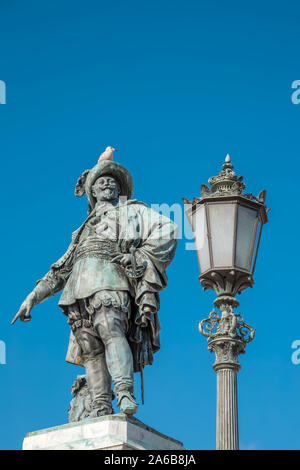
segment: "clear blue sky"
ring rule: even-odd
[[[1,319],[0,338],[7,344],[7,365],[0,365],[0,449],[20,449],[26,432],[66,423],[71,384],[82,369],[65,363],[69,326],[57,305],[58,295],[34,309],[32,322],[9,325],[24,298],[68,245],[71,234],[86,217],[86,202],[73,197],[74,184],[82,171],[94,165],[100,152],[109,144],[119,148],[118,160],[132,172],[135,185],[134,197],[149,203],[181,203],[181,198],[199,195],[201,185],[218,172],[228,151],[238,174],[244,175],[248,193],[268,190],[269,222],[264,228],[255,274],[255,287],[241,294],[239,311],[256,330],[256,337],[241,358],[242,368],[238,378],[241,448],[260,449],[299,449],[299,408],[300,367],[291,363],[291,343],[300,337],[300,318],[298,305],[299,253],[299,142],[300,106],[291,103],[291,83],[299,78],[300,4],[296,1],[218,1],[210,0],[92,1],[62,0],[49,2],[0,0],[1,16],[0,47],[0,78],[7,84],[7,105],[0,105],[0,150],[2,170],[1,293]],[[169,269],[169,286],[161,297],[162,348],[153,365],[145,370],[145,402],[136,417],[165,434],[183,441],[187,449],[213,449],[215,445],[216,376],[212,368],[213,358],[197,329],[197,322],[208,315],[215,297],[213,292],[203,292],[198,280],[198,266],[195,252],[185,250],[185,241],[181,239],[174,262]]]

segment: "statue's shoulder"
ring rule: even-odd
[[[61,258],[51,265],[51,268],[57,269],[62,267],[65,263],[67,260],[71,259],[71,255],[73,254],[76,247],[76,243],[77,243],[80,237],[78,236],[81,234],[86,222],[89,219],[86,219],[82,225],[76,230],[72,233],[71,242],[67,250],[63,256]]]
[[[77,236],[82,229],[83,228],[82,225],[80,227],[73,232],[72,231],[71,241],[72,243],[76,240]]]
[[[85,227],[86,223],[92,218],[95,211],[93,210],[78,228],[73,232],[72,231],[71,245],[76,241],[78,240],[78,237],[82,232]]]

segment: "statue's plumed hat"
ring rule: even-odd
[[[104,160],[98,162],[92,169],[84,171],[84,172],[79,178],[76,185],[75,190],[75,196],[82,197],[85,193],[92,209],[94,208],[96,201],[92,194],[92,187],[95,182],[99,177],[104,176],[110,176],[114,178],[118,183],[121,191],[119,196],[126,196],[129,200],[132,196],[133,188],[133,183],[131,175],[125,167],[118,163],[113,161]]]

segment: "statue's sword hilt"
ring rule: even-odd
[[[136,250],[136,248],[134,245],[130,247],[131,259],[131,263],[130,265],[125,267],[125,269],[127,276],[131,279],[138,279],[142,277],[145,271],[147,264],[145,260],[142,265],[138,266],[136,260],[135,254]]]

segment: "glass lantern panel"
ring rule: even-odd
[[[207,226],[205,206],[201,204],[194,215],[194,222],[193,227],[195,240],[195,244],[197,252],[198,259],[200,267],[200,272],[202,273],[211,268],[210,263],[209,248],[207,232]]]
[[[213,203],[208,205],[209,210],[210,228],[212,243],[213,263],[214,267],[231,267],[233,262],[233,252],[234,230],[234,223],[235,209],[236,205],[229,202],[230,203]]]
[[[257,211],[254,209],[240,205],[239,204],[237,215],[237,229],[236,248],[235,263],[236,267],[250,271],[252,256],[251,250],[253,249],[253,239],[254,233],[255,223],[257,216]]]
[[[251,268],[252,275],[254,270],[256,258],[261,231],[262,225],[260,220],[258,220],[255,237],[253,253],[252,257]]]

